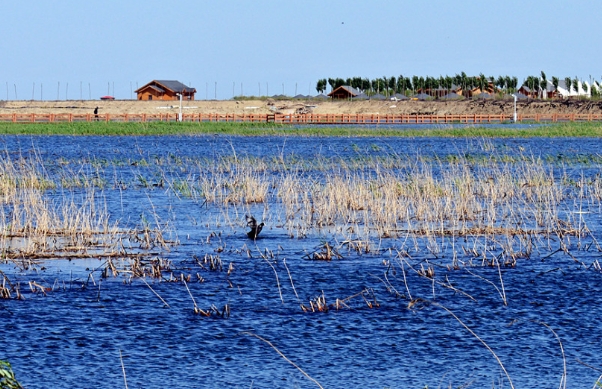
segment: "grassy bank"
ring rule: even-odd
[[[169,123],[165,122],[139,123],[100,122],[96,123],[80,122],[76,123],[0,123],[0,134],[55,135],[96,135],[119,136],[169,135],[220,134],[248,136],[282,135],[313,136],[385,136],[408,137],[602,137],[602,123],[568,123],[544,125],[535,125],[519,129],[502,124],[494,128],[490,127],[470,126],[458,128],[442,125],[438,128],[429,128],[426,124],[424,129],[400,126],[391,127],[387,125],[375,126],[308,126],[302,127],[261,123],[212,123],[208,122],[198,123]]]

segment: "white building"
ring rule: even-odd
[[[564,79],[558,81],[558,87],[556,91],[557,95],[562,98],[576,97],[581,96],[589,98],[591,97],[591,87],[587,81],[577,81],[577,89],[576,91],[573,82],[570,86],[570,91]],[[554,86],[550,80],[547,80],[547,87],[545,91],[543,91],[544,96],[542,97],[546,98],[550,95],[554,94],[555,90]],[[598,89],[600,86],[594,86]]]

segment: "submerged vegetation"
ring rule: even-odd
[[[426,125],[422,127],[414,125],[375,125],[357,126],[315,125],[288,125],[261,123],[213,122],[158,122],[136,123],[104,122],[74,122],[72,123],[0,123],[0,134],[11,135],[73,135],[145,136],[172,135],[229,135],[252,136],[307,136],[410,137],[507,137],[602,137],[602,124],[594,122],[573,122],[550,124],[527,123],[517,128],[508,124],[499,124],[494,126],[466,125]]]

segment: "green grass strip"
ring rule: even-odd
[[[25,134],[30,135],[91,135],[114,136],[175,135],[211,135],[270,136],[278,135],[293,136],[396,137],[452,137],[456,138],[469,137],[493,138],[508,137],[602,137],[602,123],[567,123],[544,125],[534,125],[524,128],[514,128],[510,125],[501,124],[495,127],[468,126],[460,128],[453,128],[442,125],[438,128],[415,128],[400,126],[391,127],[387,125],[369,126],[346,125],[340,126],[298,126],[258,123],[217,123],[213,122],[191,123],[161,122],[141,123],[99,122],[77,122],[73,123],[0,123],[0,134],[11,135]]]

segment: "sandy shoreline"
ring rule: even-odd
[[[308,112],[323,114],[341,113],[346,114],[434,114],[438,115],[453,114],[513,114],[513,100],[473,101],[364,101],[282,100],[266,100],[246,100],[242,101],[224,100],[206,100],[184,101],[182,105],[184,113],[218,113],[222,114],[263,113],[279,112],[283,113]],[[179,112],[179,101],[148,101],[126,100],[105,101],[89,100],[84,101],[70,100],[68,101],[0,101],[0,114],[25,113],[55,113],[71,113],[75,114],[92,113],[95,107],[99,107],[99,113],[120,114],[128,113],[132,114],[170,112]],[[518,101],[517,111],[524,114],[566,113],[593,114],[602,114],[602,101],[557,100],[543,101],[532,100],[526,102]]]

